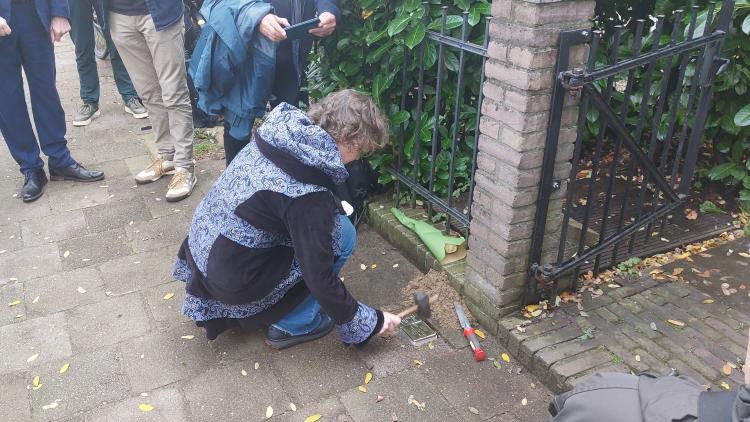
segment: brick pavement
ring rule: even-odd
[[[222,169],[223,160],[201,161],[198,165],[199,186],[193,197],[173,205],[162,200],[168,180],[136,187],[132,176],[148,162],[151,144],[146,121],[136,121],[125,114],[116,92],[107,63],[102,69],[102,116],[86,128],[69,128],[69,143],[75,158],[90,167],[106,170],[107,179],[95,184],[51,183],[42,199],[27,205],[15,196],[23,181],[5,146],[0,148],[0,413],[0,420],[33,421],[177,421],[264,420],[268,405],[274,409],[272,420],[301,421],[312,414],[323,414],[323,420],[391,421],[394,414],[401,421],[464,420],[516,421],[543,420],[550,393],[534,376],[522,370],[514,358],[499,370],[489,362],[475,364],[461,341],[436,340],[431,348],[415,349],[399,338],[375,340],[363,350],[345,350],[335,336],[282,352],[274,352],[262,344],[262,333],[228,333],[209,343],[201,331],[178,313],[184,289],[169,276],[174,254],[185,234],[193,208]],[[361,230],[358,249],[342,275],[361,300],[380,306],[400,302],[399,291],[419,271],[366,225]],[[78,104],[78,85],[72,46],[68,38],[57,48],[58,85],[69,122]],[[375,374],[366,394],[357,390],[368,370]],[[505,350],[489,337],[484,343],[492,357]],[[409,395],[427,404],[424,411],[406,403]],[[359,263],[381,263],[377,269],[359,270]],[[155,410],[143,413],[138,404],[150,404]],[[387,283],[389,288],[370,289],[374,283]],[[34,389],[34,377],[39,376],[40,385]],[[376,404],[378,394],[385,398]]]

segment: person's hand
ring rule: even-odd
[[[401,318],[398,316],[387,312],[383,312],[384,320],[383,325],[381,331],[377,334],[380,336],[389,336],[395,334],[397,331],[401,322]]]
[[[289,23],[287,19],[279,17],[273,14],[267,14],[262,20],[259,27],[259,32],[272,41],[277,42],[281,41],[287,38],[284,28],[289,26]]]
[[[54,43],[60,41],[63,36],[70,31],[70,25],[68,19],[62,17],[56,16],[52,17],[50,34],[51,36],[51,42]]]
[[[10,27],[7,22],[3,17],[0,17],[0,37],[10,36],[11,32],[12,32]]]
[[[309,30],[309,33],[318,37],[324,37],[328,36],[334,32],[336,25],[336,20],[335,15],[329,12],[323,12],[319,16],[320,21],[318,27]]]

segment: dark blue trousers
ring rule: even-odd
[[[40,148],[49,159],[49,166],[60,168],[74,164],[67,146],[65,116],[55,84],[56,75],[54,49],[48,28],[44,28],[32,2],[13,2],[9,25],[12,31],[10,36],[0,37],[0,131],[13,157],[20,166],[22,172],[43,167],[43,162],[40,157]],[[25,99],[22,68],[26,76],[29,87],[32,109],[39,140],[34,135]]]

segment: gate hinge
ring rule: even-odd
[[[541,265],[537,263],[533,263],[531,266],[531,273],[534,278],[539,284],[548,285],[552,280],[554,270],[553,266],[549,264]]]
[[[584,69],[580,68],[574,68],[574,69],[561,72],[558,75],[558,79],[563,87],[570,92],[570,96],[577,96],[582,89],[585,82],[586,73]]]

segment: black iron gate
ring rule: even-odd
[[[668,19],[659,15],[654,22],[638,21],[627,27],[615,27],[611,34],[598,31],[568,31],[561,34],[551,112],[545,150],[530,256],[530,272],[523,303],[555,297],[560,280],[569,276],[574,290],[581,271],[592,271],[595,278],[600,270],[631,257],[664,250],[665,233],[670,231],[672,213],[680,207],[690,192],[711,98],[714,78],[728,63],[720,57],[722,44],[731,21],[734,0],[724,0],[720,10],[712,3],[705,14],[696,6],[686,13],[678,10]],[[568,179],[555,179],[562,163],[558,162],[558,142],[565,115],[566,96],[580,96],[576,136]],[[588,44],[589,58],[586,68],[570,68],[569,59],[572,48]],[[551,204],[563,211],[552,232],[560,225],[559,237],[546,235]],[[564,197],[555,194],[564,184],[567,188]]]

